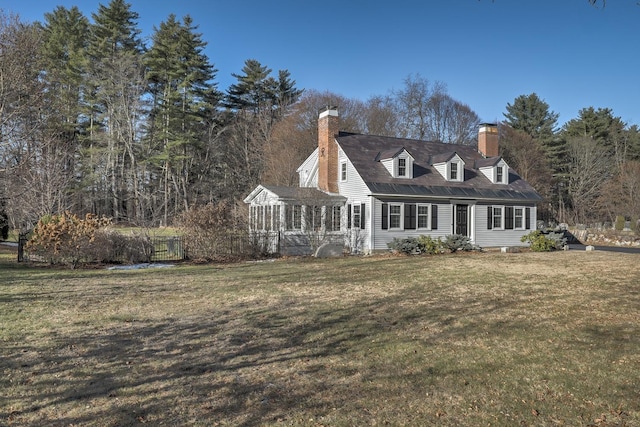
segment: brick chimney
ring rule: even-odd
[[[318,122],[318,155],[319,161],[318,168],[318,188],[323,191],[331,193],[338,193],[338,186],[337,182],[338,176],[338,147],[335,138],[339,131],[339,120],[337,107],[328,106],[320,112]]]
[[[478,136],[478,150],[485,158],[490,157],[495,157],[499,156],[498,133],[498,128],[496,124],[484,123],[480,124]]]

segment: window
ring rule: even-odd
[[[500,230],[521,230],[530,229],[531,223],[530,214],[531,216],[530,208],[507,206],[488,206],[488,218],[487,227],[489,230],[493,229]]]
[[[524,220],[523,222],[524,215],[523,208],[514,208],[514,228],[519,230],[524,229]]]
[[[279,231],[281,226],[280,221],[281,221],[280,216],[280,205],[277,205],[273,207],[273,226],[274,230]]]
[[[429,227],[429,205],[418,205],[417,208],[417,228],[420,229],[428,229]]]
[[[496,182],[499,183],[503,183],[503,168],[502,166],[498,166],[496,170]]]
[[[502,229],[503,227],[503,207],[493,207],[493,219],[492,228],[495,229]]]
[[[285,205],[285,215],[286,217],[285,222],[287,230],[301,230],[302,222],[302,205]]]
[[[270,231],[272,226],[272,207],[269,205],[265,207],[265,230]]]
[[[382,203],[381,228],[384,230],[405,228],[403,229],[407,230],[424,229],[437,230],[438,226],[438,206],[430,204],[412,204],[407,203],[403,204],[392,204]],[[404,215],[404,221],[402,221],[402,215]]]
[[[458,164],[452,162],[450,165],[450,180],[458,180]]]
[[[353,213],[352,217],[353,221],[353,228],[360,228],[361,226],[360,219],[361,221],[361,212],[360,214],[361,205],[359,204],[355,204],[351,207],[353,208]]]
[[[340,231],[341,227],[341,217],[342,213],[341,206],[329,206],[325,208],[327,209],[327,213],[325,216],[325,225],[326,231]]]
[[[341,165],[340,174],[340,178],[342,182],[347,181],[347,164],[346,162],[342,162]]]
[[[263,221],[264,217],[264,206],[258,206],[257,213],[257,224],[256,228],[259,230],[263,230],[264,229],[264,225]]]
[[[322,206],[307,206],[306,211],[306,215],[308,216],[306,224],[311,225],[311,231],[317,232],[321,231],[322,227],[323,219],[322,210]]]
[[[401,204],[393,204],[389,206],[389,229],[401,229]]]
[[[365,204],[360,204],[356,203],[352,205],[347,204],[347,228],[356,228],[365,229]]]
[[[399,158],[398,161],[398,175],[399,177],[403,177],[406,176],[406,159],[402,158]]]

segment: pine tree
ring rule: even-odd
[[[90,66],[87,80],[86,107],[86,114],[89,119],[89,155],[87,161],[91,173],[96,179],[92,184],[92,200],[99,200],[98,195],[107,194],[107,198],[97,206],[96,213],[105,214],[118,220],[132,216],[141,216],[139,178],[136,174],[136,166],[135,145],[137,141],[137,122],[141,109],[140,102],[143,89],[143,69],[141,61],[143,45],[139,37],[140,31],[137,27],[138,14],[130,9],[131,5],[121,0],[112,0],[108,6],[100,5],[97,13],[92,14],[94,23],[91,27],[91,35],[88,47]]]
[[[533,140],[542,145],[549,164],[555,176],[559,177],[563,175],[566,162],[566,144],[564,140],[558,136],[557,122],[559,115],[549,109],[549,105],[536,94],[533,93],[529,95],[521,95],[516,98],[512,105],[508,103],[504,115],[506,124],[512,128],[521,131],[530,136]]]
[[[534,93],[527,95],[520,95],[515,99],[513,104],[507,104],[505,116],[505,121],[511,128],[523,131],[533,138],[539,140],[544,143],[552,138],[556,132],[557,122],[559,115],[549,110],[549,105]]]
[[[163,210],[163,221],[167,223],[170,214],[189,209],[191,200],[197,198],[194,186],[196,180],[195,171],[207,169],[197,165],[206,158],[201,155],[205,148],[206,136],[220,98],[214,80],[216,71],[202,51],[206,45],[199,34],[195,32],[197,28],[189,16],[184,17],[181,24],[173,14],[156,29],[152,38],[153,44],[145,56],[145,64],[148,70],[147,75],[152,102],[147,138],[150,146],[157,147],[153,153],[154,163],[160,167],[159,180],[164,191]]]
[[[80,103],[83,96],[84,82],[88,64],[86,52],[89,33],[89,21],[76,6],[69,9],[59,6],[53,12],[45,14],[45,22],[43,26],[43,59],[44,79],[48,85],[47,92],[50,97],[51,113],[57,114],[67,138],[74,139],[76,134],[81,132],[82,122],[82,115]]]
[[[564,125],[562,134],[566,139],[575,138],[589,138],[594,140],[606,148],[607,152],[611,155],[614,160],[616,165],[620,166],[628,156],[632,142],[630,139],[630,134],[626,129],[626,125],[621,118],[613,115],[613,111],[608,108],[600,108],[596,110],[592,106],[579,111],[579,117],[571,120]]]

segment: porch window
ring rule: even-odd
[[[261,230],[265,229],[264,228],[264,206],[258,206],[257,211],[257,224],[256,229]]]
[[[285,205],[286,227],[287,230],[302,230],[302,205]]]
[[[306,214],[308,215],[306,223],[311,227],[312,231],[320,231],[322,228],[323,221],[322,206],[307,206],[306,210]]]
[[[341,227],[341,219],[342,213],[341,206],[327,206],[326,222],[325,225],[326,231],[332,232],[333,231],[340,231]]]
[[[275,205],[277,206],[273,206],[273,226],[274,230],[279,231],[281,226],[280,209],[280,205]]]
[[[268,204],[265,208],[265,227],[264,227],[266,231],[271,231],[272,225],[272,207]]]

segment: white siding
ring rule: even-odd
[[[394,159],[392,158],[388,158],[390,159],[384,159],[380,161],[382,164],[387,170],[391,176],[395,176],[394,165]]]
[[[406,203],[427,204],[438,205],[438,226],[437,230],[382,230],[382,201],[378,199],[374,199],[373,208],[373,214],[374,238],[373,251],[388,250],[387,243],[392,241],[395,238],[417,237],[421,235],[427,235],[436,238],[443,238],[448,235],[452,234],[452,225],[453,221],[452,212],[452,205],[448,202],[429,200],[405,200]],[[392,203],[401,203],[399,202],[389,202]]]
[[[297,171],[299,175],[299,187],[317,187],[318,171],[318,148],[316,148],[312,154],[298,167]]]
[[[435,164],[433,165],[434,167],[440,174],[445,180],[448,180],[448,163],[438,163],[440,164]]]
[[[488,204],[479,204],[476,207],[475,224],[475,243],[482,247],[524,246],[528,244],[520,241],[521,237],[528,234],[536,229],[536,223],[537,215],[536,206],[511,204],[507,202],[497,202],[491,205],[498,206],[513,206],[526,208],[530,208],[530,229],[520,230],[502,230],[488,229],[487,224],[487,208]]]
[[[371,197],[369,197],[370,191],[352,164],[341,149],[338,150],[338,164],[345,161],[347,165],[347,181],[338,181],[339,194],[347,198],[346,205],[356,203],[361,204],[365,204],[365,228],[358,231],[358,240],[361,244],[360,251],[367,253],[371,251]],[[346,223],[347,213],[345,208],[344,213],[345,224]]]

